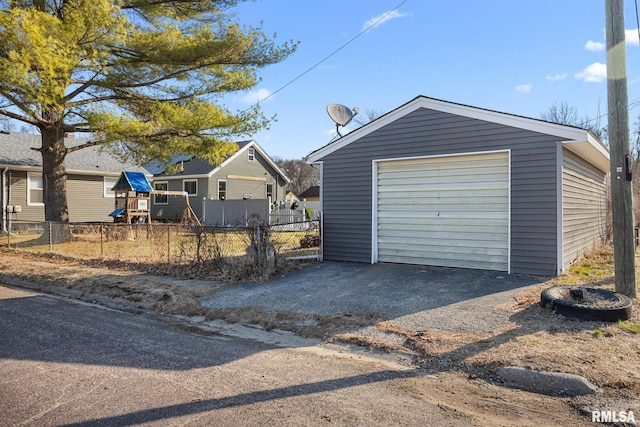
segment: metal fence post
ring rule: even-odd
[[[50,220],[48,223],[48,232],[49,248],[49,252],[51,253],[53,252],[52,245],[52,223]]]
[[[260,274],[263,274],[262,268],[262,264],[261,243],[261,233],[260,226],[259,222],[256,222],[256,237],[257,251],[258,269]]]
[[[105,257],[104,256],[104,227],[102,223],[100,225],[100,242],[101,254],[101,258]]]
[[[168,265],[170,262],[171,242],[170,236],[171,232],[171,227],[170,223],[167,223],[167,261]]]

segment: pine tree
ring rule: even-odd
[[[143,164],[153,159],[166,162],[176,153],[198,155],[216,164],[238,148],[232,141],[240,135],[250,135],[267,126],[268,121],[257,108],[233,113],[220,104],[220,96],[226,93],[251,89],[257,82],[257,71],[262,67],[282,61],[295,50],[296,44],[289,41],[278,45],[258,28],[243,28],[231,19],[233,10],[240,0],[0,0],[0,115],[37,127],[41,133],[45,215],[47,221],[68,222],[65,158],[71,152],[99,144],[120,157]],[[83,143],[66,147],[64,136],[68,133],[89,135]]]

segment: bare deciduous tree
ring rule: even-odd
[[[284,159],[275,157],[274,161],[282,170],[287,175],[291,181],[286,187],[286,191],[290,191],[297,195],[299,195],[311,186],[319,185],[319,170],[314,168],[303,160],[299,159]]]
[[[566,101],[562,101],[559,103],[555,102],[551,105],[547,111],[542,112],[540,116],[543,120],[559,124],[576,126],[578,122],[578,113],[576,108],[569,105]]]
[[[360,127],[365,125],[375,120],[385,113],[381,110],[365,109],[365,110],[353,118],[353,122]]]
[[[599,114],[600,109],[598,106],[598,114],[596,118],[592,119],[586,114],[581,121],[578,117],[578,111],[576,107],[571,106],[566,101],[554,102],[547,111],[541,113],[541,119],[549,122],[566,125],[579,127],[588,130],[601,141],[606,145],[608,142],[607,126],[603,126],[601,122],[603,115]]]

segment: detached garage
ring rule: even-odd
[[[609,167],[608,152],[602,143],[586,130],[419,96],[406,104],[309,155],[307,160],[321,167],[321,200],[323,215],[323,251],[325,259],[373,263],[386,262],[467,268],[545,275],[557,275],[604,238],[606,226],[606,177]]]

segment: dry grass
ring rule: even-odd
[[[51,245],[40,240],[42,233],[24,233],[4,236],[0,241],[0,248],[11,248],[35,254],[54,254],[77,259],[101,261],[120,261],[130,263],[188,263],[244,257],[250,244],[249,235],[245,229],[223,229],[171,226],[160,224],[150,226],[144,225],[109,224],[103,227],[99,225],[77,226],[73,229],[71,241]],[[270,243],[279,255],[289,258],[316,254],[317,248],[302,248],[300,243],[303,238],[312,231],[279,231],[270,233]]]
[[[590,284],[594,286],[604,286],[614,284],[614,270],[613,247],[610,245],[604,245],[583,256],[580,262],[571,266],[568,272],[550,281],[549,284],[567,285],[580,284]]]

